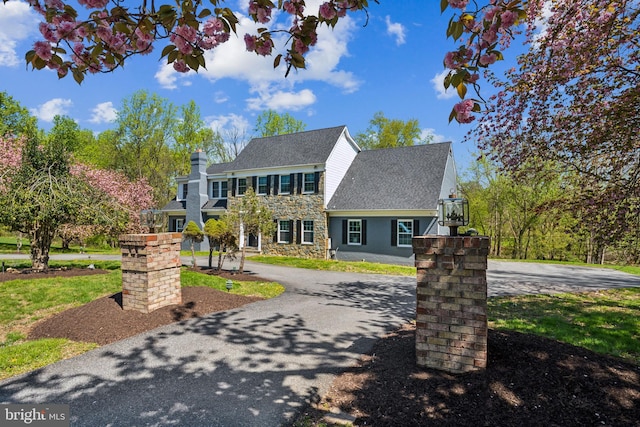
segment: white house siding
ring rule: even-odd
[[[326,165],[324,200],[326,205],[333,196],[335,192],[357,154],[359,150],[345,129],[333,149],[327,160]]]
[[[450,149],[447,159],[440,195],[440,199],[448,198],[453,193],[457,193],[457,172],[455,162],[452,151]],[[437,234],[448,235],[449,233],[449,227],[445,227],[438,225],[437,228]]]

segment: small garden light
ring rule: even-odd
[[[438,223],[442,226],[446,226],[450,228],[450,236],[458,236],[458,227],[465,226],[469,223],[469,209],[468,200],[461,198],[457,198],[453,193],[448,199],[440,199],[438,203],[438,210],[439,218]]]
[[[233,288],[233,284],[232,280],[228,279],[226,282],[226,288],[228,292]]]

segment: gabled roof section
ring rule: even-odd
[[[340,136],[346,131],[346,125],[335,127],[276,136],[252,139],[240,153],[231,165],[232,170],[243,170],[317,164],[322,164],[326,162]]]
[[[233,162],[228,162],[226,163],[220,163],[212,164],[207,167],[206,172],[209,175],[224,174],[228,169],[229,171],[232,167]]]
[[[186,201],[182,200],[183,201],[178,201],[174,199],[175,200],[171,200],[168,204],[164,206],[161,210],[166,211],[173,211],[186,210]]]
[[[448,158],[451,148],[451,142],[415,146],[361,151],[357,156],[327,206],[328,211],[393,210],[425,210],[436,209],[441,190]]]

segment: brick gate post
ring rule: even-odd
[[[413,238],[413,247],[417,272],[416,346],[417,366],[434,368],[453,373],[460,373],[487,368],[487,286],[486,275],[489,238],[484,236],[418,236]]]
[[[130,234],[120,236],[119,240],[122,257],[122,302],[124,310],[137,310],[144,313],[148,313],[164,306],[182,303],[180,276],[181,261],[180,256],[181,233],[160,233],[158,234]]]

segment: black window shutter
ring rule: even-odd
[[[288,243],[293,243],[293,232],[294,222],[295,221],[291,220],[289,222],[289,238]]]
[[[361,224],[362,239],[361,243],[362,245],[366,245],[367,243],[367,221],[362,219]]]
[[[273,238],[273,242],[276,243],[278,242],[278,231],[279,227],[278,220],[276,219],[274,219],[275,228],[275,232]]]
[[[347,244],[348,226],[348,222],[347,220],[343,220],[342,223],[342,244]]]
[[[302,222],[301,220],[297,220],[296,223],[296,244],[301,244],[302,240]]]
[[[231,189],[232,196],[236,196],[237,178],[232,178],[231,181],[232,182]]]
[[[278,194],[279,186],[279,175],[272,175],[272,179],[273,183],[272,187],[273,189],[273,195],[277,195]]]
[[[318,194],[319,190],[320,172],[315,172],[314,175],[314,193]]]
[[[391,221],[391,246],[397,246],[397,219],[396,221],[395,219]]]
[[[258,191],[257,184],[257,176],[252,176],[251,179],[251,186],[252,186],[255,193],[259,192]]]
[[[302,173],[298,173],[297,176],[297,192],[298,194],[302,194],[303,175]]]
[[[292,173],[291,175],[290,173],[290,187],[289,194],[294,194],[295,190],[295,177],[296,175]]]
[[[419,229],[420,224],[419,220],[415,219],[414,218],[413,225],[413,236],[417,236],[420,234]]]
[[[269,195],[271,194],[271,183],[272,177],[271,175],[267,175],[266,179],[267,181],[267,185],[266,194]]]

